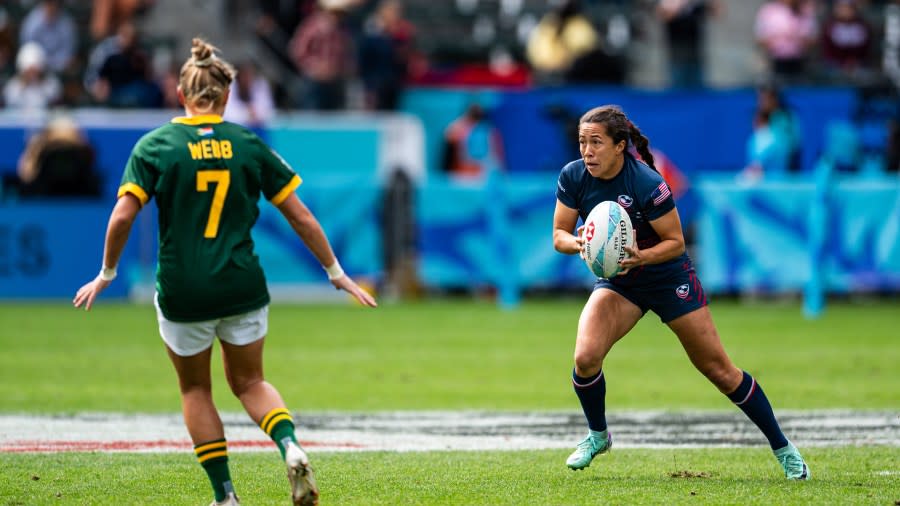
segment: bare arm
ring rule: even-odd
[[[311,252],[326,270],[340,268],[338,261],[321,226],[315,217],[293,192],[285,201],[278,205],[278,209]],[[341,271],[339,276],[329,275],[331,283],[338,289],[343,289],[355,297],[361,304],[375,308],[377,304],[371,295],[362,289],[348,276]]]
[[[567,254],[574,254],[582,251],[584,241],[579,234],[575,235],[571,232],[574,230],[579,218],[578,211],[568,207],[557,199],[553,221],[553,243],[556,251]]]
[[[324,267],[333,265],[337,260],[332,250],[329,242],[321,226],[315,217],[295,194],[291,194],[287,199],[278,206],[279,210],[310,251]]]
[[[625,250],[630,255],[620,262],[627,270],[640,265],[658,264],[675,258],[685,252],[685,244],[679,215],[676,208],[650,223],[655,232],[660,236],[661,241],[652,247],[641,251],[636,244],[632,247],[625,246]]]
[[[133,222],[141,208],[140,201],[133,194],[127,193],[117,200],[117,202],[110,216],[104,243],[103,268],[115,269],[118,265],[122,253],[127,242]],[[100,293],[111,284],[112,279],[104,279],[99,273],[96,278],[83,286],[79,289],[73,301],[75,308],[83,305],[85,310],[89,310]]]

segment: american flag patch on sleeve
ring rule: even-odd
[[[671,194],[670,190],[668,186],[664,181],[652,192],[651,196],[654,205],[657,206],[664,202]]]

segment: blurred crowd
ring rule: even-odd
[[[635,84],[629,75],[646,54],[651,26],[665,51],[665,80],[671,88],[708,87],[708,25],[728,19],[729,11],[745,5],[718,0],[208,0],[193,2],[188,13],[180,0],[10,0],[0,5],[0,106],[25,114],[57,107],[180,108],[175,91],[180,66],[188,52],[182,48],[195,35],[208,36],[238,68],[225,118],[253,127],[265,124],[279,110],[397,110],[405,87],[413,85],[535,86],[589,83]],[[729,20],[752,31],[759,67],[748,84],[761,84],[744,177],[798,170],[801,142],[797,119],[779,90],[786,85],[848,85],[866,89],[887,89],[894,98],[900,85],[900,0],[757,0],[754,18]],[[502,165],[503,147],[488,110],[471,103],[445,131],[443,170],[468,177]],[[36,182],[40,146],[60,147],[57,141],[37,143],[19,165],[21,184]],[[900,124],[894,116],[884,158],[890,170],[900,166]],[[84,141],[65,122],[44,133],[50,139],[65,139],[65,150]],[[54,160],[89,160],[89,153],[45,158]],[[95,193],[92,185],[79,191]]]
[[[722,0],[497,0],[450,0],[439,2],[428,0],[212,0],[204,2],[223,13],[209,23],[229,23],[228,38],[252,48],[239,56],[240,73],[229,114],[241,122],[262,123],[278,109],[395,109],[407,84],[531,85],[595,82],[629,84],[629,65],[642,56],[636,48],[646,36],[644,22],[650,12],[664,39],[670,87],[699,87],[708,82],[704,69],[707,23],[728,17],[729,3]],[[211,33],[210,27],[194,26],[196,33],[144,30],[144,19],[155,10],[171,10],[176,18],[180,7],[164,0],[11,0],[0,5],[0,81],[3,103],[6,108],[39,109],[56,105],[154,108],[179,106],[173,90],[182,56],[172,48],[194,35]],[[782,83],[870,85],[891,80],[900,86],[900,0],[768,0],[760,4],[752,23],[758,54],[766,63],[759,79],[771,77]]]
[[[226,115],[232,120],[252,125],[260,124],[271,118],[277,108],[332,110],[346,107],[393,110],[415,64],[414,26],[404,18],[401,0],[299,0],[249,2],[211,2],[225,17],[236,16],[254,36],[256,46],[239,56],[224,55],[236,63],[239,71]],[[91,106],[118,108],[178,108],[175,88],[183,55],[173,52],[173,33],[153,33],[142,29],[144,18],[164,3],[153,0],[96,0],[92,2],[57,0],[14,0],[0,5],[0,83],[4,108],[37,111],[56,106],[78,107]],[[285,80],[277,72],[280,63],[294,74]],[[208,28],[196,26],[196,33],[183,33],[183,38],[210,32]],[[255,58],[256,47],[265,48],[265,58]]]

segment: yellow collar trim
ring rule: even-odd
[[[222,123],[223,121],[221,116],[213,114],[201,115],[186,117],[175,117],[170,121],[173,123],[189,125],[214,124]]]

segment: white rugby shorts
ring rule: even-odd
[[[268,328],[268,305],[256,310],[241,314],[217,319],[197,322],[174,322],[167,319],[163,314],[158,303],[158,294],[154,295],[154,304],[156,309],[160,335],[168,347],[176,354],[183,357],[192,356],[205,350],[211,346],[216,337],[223,341],[236,346],[248,345],[266,336]]]

